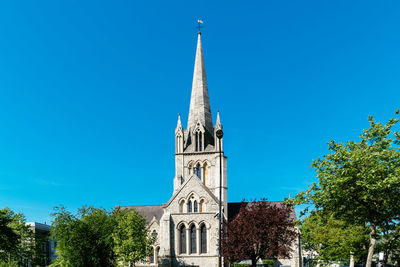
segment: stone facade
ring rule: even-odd
[[[223,216],[228,220],[228,211],[233,213],[238,212],[239,203],[232,203],[228,208],[227,197],[227,159],[223,151],[223,139],[219,140],[216,136],[216,131],[222,129],[219,112],[215,125],[213,125],[205,71],[203,54],[201,42],[201,36],[199,32],[196,54],[187,129],[183,128],[180,115],[175,132],[175,176],[173,180],[173,195],[167,203],[157,206],[130,206],[121,208],[133,208],[145,216],[152,234],[157,235],[157,240],[154,246],[154,257],[150,258],[148,263],[143,263],[136,266],[187,266],[214,267],[218,266],[218,235],[219,195],[220,187],[222,194],[221,201],[223,208]],[[220,169],[222,173],[222,184],[220,184]],[[285,264],[298,267],[294,264],[285,262]]]

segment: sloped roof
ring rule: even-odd
[[[135,210],[143,216],[145,217],[147,223],[150,223],[153,219],[155,217],[157,221],[161,221],[160,220],[163,214],[163,209],[162,205],[142,205],[140,206],[120,206],[121,209],[133,209]]]

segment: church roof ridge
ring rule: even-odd
[[[162,204],[158,205],[133,205],[121,206],[117,206],[121,208],[126,207],[155,207],[162,206]]]

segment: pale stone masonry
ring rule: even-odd
[[[218,223],[219,201],[219,190],[222,186],[222,195],[223,215],[226,219],[231,218],[238,212],[241,203],[227,203],[227,158],[223,152],[223,140],[221,140],[222,166],[220,166],[220,152],[219,141],[215,134],[218,129],[222,129],[220,117],[218,112],[215,126],[213,125],[201,40],[201,34],[199,31],[196,53],[191,96],[187,128],[183,128],[180,116],[175,131],[175,176],[173,180],[173,194],[169,201],[163,205],[143,206],[126,206],[120,208],[132,208],[144,215],[149,225],[151,233],[157,236],[157,240],[154,246],[154,256],[146,263],[137,264],[136,266],[187,266],[214,267],[218,266]],[[293,267],[298,267],[298,260],[294,257],[284,263]],[[222,168],[222,184],[220,184],[220,168]]]

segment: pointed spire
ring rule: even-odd
[[[201,32],[198,33],[198,38],[196,54],[191,95],[188,123],[187,127],[189,130],[193,130],[197,122],[200,121],[206,129],[211,133],[213,132],[213,127],[209,97],[203,55],[201,41]]]
[[[220,121],[220,117],[219,110],[217,112],[217,116],[216,123],[214,128],[217,129],[222,129],[222,126]]]
[[[178,129],[182,129],[181,119],[180,116],[180,112],[178,115],[178,120],[176,129],[177,128]]]

